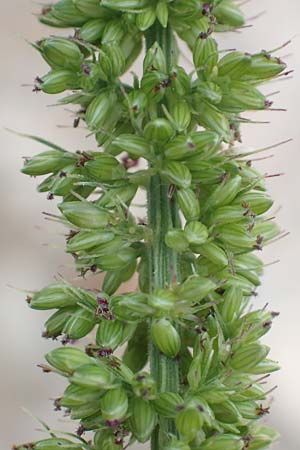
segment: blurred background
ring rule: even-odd
[[[46,95],[33,93],[31,87],[23,87],[22,84],[31,84],[36,76],[46,73],[46,65],[26,41],[33,42],[53,32],[40,25],[34,16],[40,7],[30,0],[12,0],[1,5],[0,50],[1,57],[0,86],[1,95],[0,118],[1,161],[0,166],[1,199],[0,268],[1,299],[0,328],[0,446],[2,450],[10,449],[12,444],[34,440],[43,437],[37,430],[40,425],[21,408],[26,409],[56,429],[64,429],[68,420],[54,412],[51,400],[60,395],[65,387],[64,381],[54,375],[43,375],[37,365],[55,344],[41,339],[42,325],[47,315],[29,310],[24,299],[26,295],[21,289],[38,289],[52,282],[59,273],[72,282],[76,281],[71,258],[64,254],[64,228],[45,219],[41,211],[56,212],[55,202],[48,202],[44,196],[35,192],[37,181],[19,174],[23,156],[30,156],[43,150],[39,144],[6,133],[4,127],[45,137],[69,149],[91,148],[93,141],[87,142],[85,130],[67,128],[73,121],[71,112],[50,105],[56,101]],[[296,69],[293,78],[267,85],[265,93],[281,90],[273,99],[277,108],[287,108],[287,112],[256,113],[252,117],[258,120],[271,120],[270,125],[245,125],[243,131],[244,145],[257,149],[292,137],[294,142],[269,152],[275,156],[256,165],[262,172],[270,174],[285,173],[282,177],[269,178],[268,185],[278,207],[276,216],[283,229],[290,232],[290,236],[265,249],[264,258],[267,264],[280,259],[280,263],[267,267],[257,304],[269,302],[271,309],[282,313],[264,342],[272,346],[272,358],[280,361],[283,369],[272,377],[272,385],[280,386],[273,394],[271,414],[266,418],[267,422],[280,430],[283,439],[276,446],[277,450],[298,450],[300,446],[299,431],[300,396],[299,379],[300,368],[299,339],[300,302],[298,296],[299,257],[300,251],[299,225],[300,219],[299,197],[300,189],[300,134],[299,119],[300,87],[299,83],[300,43],[299,29],[300,5],[298,0],[262,0],[258,1],[245,1],[244,10],[249,20],[261,12],[266,12],[248,23],[252,25],[241,32],[219,35],[220,49],[236,48],[250,52],[274,48],[292,38],[292,43],[281,51],[291,69]],[[97,285],[98,281],[94,278],[87,281]],[[188,68],[189,62],[185,57],[183,62]]]

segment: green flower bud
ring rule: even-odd
[[[176,199],[181,210],[186,220],[195,220],[199,219],[200,213],[200,204],[195,193],[192,189],[178,189],[176,192]]]
[[[227,323],[235,322],[239,318],[247,304],[247,302],[243,295],[242,290],[237,287],[233,286],[231,288],[227,289],[223,297],[223,301],[218,307],[222,316],[223,320]]]
[[[185,189],[189,188],[191,184],[192,178],[191,174],[188,168],[183,164],[179,162],[175,161],[165,162],[165,163],[161,171],[161,177],[169,183],[179,187]]]
[[[99,0],[72,0],[74,5],[78,10],[79,11],[88,17],[93,18],[100,18],[107,19],[107,18],[112,16],[112,12],[108,9],[104,8],[100,6]]]
[[[148,6],[148,0],[102,0],[101,4],[109,8],[114,10],[128,12],[138,10]]]
[[[122,270],[113,271],[107,272],[104,278],[102,286],[103,291],[109,295],[111,295],[115,293],[123,281],[124,282],[125,282],[132,278],[136,270],[136,261],[134,260],[133,262],[128,265]]]
[[[145,327],[148,325],[144,322],[140,322],[137,326],[135,331],[132,337],[129,341],[124,354],[123,359],[124,364],[128,367],[135,373],[143,369],[146,364],[148,360],[148,333],[145,333]]]
[[[96,344],[106,349],[112,349],[113,351],[123,343],[123,337],[124,327],[121,321],[116,320],[112,321],[108,320],[103,320],[99,325],[97,332],[96,339]]]
[[[216,18],[219,23],[228,25],[232,27],[240,27],[245,24],[245,20],[243,15],[240,9],[234,1],[228,0],[224,0],[218,4],[214,9],[214,14]]]
[[[273,239],[279,235],[280,233],[280,229],[277,224],[271,221],[267,221],[265,222],[257,222],[251,232],[251,235],[253,238],[258,237],[259,243],[258,241],[258,246],[260,246],[260,242],[262,239],[263,244]]]
[[[260,215],[266,212],[271,208],[273,204],[273,200],[266,193],[260,192],[248,192],[239,194],[234,200],[232,204],[235,205],[241,205],[250,209],[255,215]]]
[[[168,76],[164,73],[153,71],[155,72],[148,72],[144,74],[141,81],[141,85],[143,92],[147,95],[147,99],[152,101],[159,102],[162,100],[169,85],[169,80]],[[164,121],[166,119],[159,119]],[[168,126],[170,126],[168,122]]]
[[[279,58],[270,56],[267,52],[263,52],[256,55],[251,56],[251,65],[248,70],[247,74],[245,74],[243,78],[250,81],[255,80],[255,81],[269,79],[277,76],[286,69],[286,64],[282,62]]]
[[[177,95],[182,97],[189,94],[191,89],[191,79],[190,77],[185,71],[182,67],[177,66],[171,68],[171,85],[172,89]]]
[[[280,370],[280,366],[279,366],[278,362],[269,359],[265,359],[257,364],[256,366],[252,367],[247,370],[247,373],[255,375],[261,375],[274,372]]]
[[[176,439],[172,439],[164,448],[163,446],[163,450],[190,450],[190,448],[188,444],[183,442]]]
[[[183,252],[187,250],[189,246],[189,243],[185,234],[183,230],[175,229],[171,230],[169,230],[165,236],[165,242],[168,247],[173,249],[177,252]]]
[[[106,24],[105,20],[103,19],[92,19],[82,26],[79,32],[79,37],[84,41],[91,43],[93,43],[100,40],[102,36],[104,28]]]
[[[156,10],[156,15],[158,20],[164,29],[165,28],[166,28],[168,24],[168,21],[169,11],[167,3],[164,1],[160,1],[157,3]]]
[[[177,414],[176,421],[176,427],[182,440],[189,443],[189,442],[193,441],[202,428],[204,423],[203,417],[199,409],[195,406],[188,406],[182,410]]]
[[[100,413],[100,403],[98,398],[96,401],[87,403],[82,405],[72,407],[70,416],[72,420],[77,420],[81,419],[82,420],[90,417]]]
[[[96,324],[96,322],[94,314],[87,310],[80,307],[69,319],[64,327],[63,331],[69,338],[74,339],[80,339],[90,333]]]
[[[207,208],[216,208],[221,206],[225,206],[231,204],[239,192],[240,191],[242,178],[238,175],[223,183],[219,184],[208,199],[206,203],[207,203]]]
[[[196,41],[193,51],[193,58],[194,64],[198,74],[199,78],[208,77],[210,76],[214,68],[218,62],[218,47],[216,41],[205,33],[201,33],[199,37]]]
[[[148,295],[140,293],[133,293],[129,294],[125,294],[111,297],[111,307],[114,314],[119,320],[124,320],[130,322],[143,319],[151,314],[153,310],[148,304]]]
[[[59,405],[67,408],[71,408],[82,405],[90,403],[100,399],[101,395],[101,391],[90,390],[71,384],[66,388],[62,398],[59,401]]]
[[[82,450],[83,448],[81,444],[79,443],[74,443],[68,440],[60,438],[49,438],[51,439],[47,439],[36,442],[32,448],[35,450]]]
[[[77,348],[69,347],[60,347],[62,348],[57,348],[45,355],[45,358],[49,364],[60,371],[70,375],[78,368],[83,365],[90,363],[91,361],[87,354],[81,350]]]
[[[124,178],[126,172],[124,167],[119,163],[117,159],[110,155],[105,153],[100,153],[96,154],[93,154],[91,159],[85,163],[84,168],[85,172],[92,178],[99,181],[103,182],[115,180],[122,178]]]
[[[237,423],[240,421],[241,417],[237,408],[234,403],[228,400],[221,403],[211,405],[211,407],[215,416],[215,418],[219,421],[223,423]]]
[[[199,386],[202,378],[202,354],[199,354],[193,358],[192,362],[189,369],[187,377],[189,385],[192,390],[196,390]]]
[[[78,46],[73,42],[67,39],[54,37],[52,38],[48,38],[44,40],[39,43],[39,49],[45,61],[54,69],[61,69],[78,70],[80,66],[83,61],[83,55],[80,50]]]
[[[174,136],[175,132],[170,122],[166,119],[162,118],[157,119],[153,120],[147,124],[144,130],[144,134],[147,141],[162,144],[168,141]]]
[[[139,136],[132,134],[121,134],[111,143],[121,150],[126,152],[134,158],[144,157],[146,159],[151,159],[151,156],[153,156],[152,146],[143,138]]]
[[[184,403],[183,398],[179,394],[171,392],[163,392],[158,394],[157,398],[153,402],[154,408],[159,415],[168,418],[176,418],[177,410],[181,408]]]
[[[56,283],[44,288],[33,295],[33,297],[29,300],[29,304],[32,309],[43,310],[53,309],[66,307],[70,306],[74,306],[78,303],[78,299],[71,288],[69,288],[67,284],[62,283],[60,284]]]
[[[191,121],[191,115],[190,108],[188,104],[185,100],[180,100],[172,107],[171,111],[171,115],[173,119],[175,127],[178,132],[182,132],[186,130],[189,126]]]
[[[201,126],[210,130],[214,131],[226,142],[230,142],[230,128],[228,119],[215,107],[211,105],[205,101],[200,102],[202,103],[196,105],[199,114],[198,121]]]
[[[155,309],[159,313],[170,313],[174,307],[174,306],[176,302],[176,297],[174,293],[168,290],[164,289],[157,289],[153,292],[154,293],[149,295],[149,299],[148,301],[149,305]]]
[[[156,15],[155,8],[151,7],[147,8],[146,8],[138,14],[136,20],[136,24],[137,28],[141,31],[145,31],[149,29],[154,23],[156,19]]]
[[[86,122],[89,128],[93,130],[98,130],[105,127],[113,111],[114,106],[117,102],[117,97],[115,93],[111,92],[110,93],[106,92],[103,92],[97,96],[90,104],[87,109],[85,117]]]
[[[115,443],[117,442],[115,434],[113,429],[108,429],[106,428],[96,432],[94,436],[94,445],[93,449],[96,450],[121,450],[123,445],[122,443]]]
[[[132,431],[135,437],[139,442],[143,443],[147,441],[150,437],[156,425],[157,421],[157,416],[153,407],[152,404],[144,400],[140,396],[132,399],[131,407],[132,415],[130,419],[130,423]]]
[[[153,71],[157,71],[162,73],[166,73],[167,71],[167,67],[165,57],[163,52],[161,48],[157,42],[156,42],[147,50],[143,63],[143,70],[145,74],[148,71],[152,72]]]
[[[232,52],[227,54],[219,61],[218,66],[218,74],[220,77],[227,76],[232,80],[240,80],[249,70],[251,66],[252,62],[251,55],[246,54],[241,52]]]
[[[176,294],[180,300],[180,301],[184,301],[195,302],[197,303],[204,299],[210,292],[214,290],[217,286],[214,282],[207,278],[200,276],[196,275],[192,276],[183,283],[180,286],[176,287]]]
[[[112,78],[112,79],[116,78],[120,76],[124,73],[125,69],[125,57],[123,53],[122,49],[119,45],[119,44],[108,43],[107,45],[103,45],[102,48],[104,52],[108,55],[110,63],[110,72],[107,73],[108,79]],[[101,61],[101,53],[99,57],[100,59],[100,63]]]
[[[113,240],[115,236],[113,231],[107,230],[101,230],[97,231],[82,231],[78,233],[73,237],[67,241],[67,252],[72,253],[78,252],[84,250],[88,250],[92,248],[111,241]]]
[[[151,336],[154,343],[160,351],[170,358],[175,358],[179,352],[181,347],[181,340],[179,335],[176,329],[169,320],[165,319],[154,320],[151,326]]]
[[[256,367],[259,363],[265,359],[269,352],[269,347],[254,343],[252,344],[243,345],[239,348],[235,351],[234,351],[230,361],[231,366],[236,370],[240,372],[249,373],[248,371]]]
[[[228,265],[228,259],[223,249],[221,248],[216,244],[212,242],[207,243],[203,244],[197,248],[197,253],[199,253],[218,266],[222,266],[224,267]]]
[[[121,249],[118,253],[114,254],[104,254],[98,259],[96,259],[96,263],[98,267],[105,271],[113,271],[123,269],[134,263],[138,256],[137,252],[134,248],[130,247],[126,247]]]
[[[202,450],[242,450],[244,447],[244,443],[243,439],[239,436],[238,436],[231,434],[220,434],[206,439],[201,445],[200,448]]]
[[[204,226],[201,222],[193,221],[192,221],[187,223],[185,227],[184,234],[190,245],[198,245],[202,244],[206,242],[208,238],[208,231],[205,225]]]
[[[134,393],[137,397],[141,397],[146,400],[152,400],[156,398],[156,394],[157,388],[155,380],[151,377],[151,375],[146,372],[140,372],[135,375],[133,382],[132,380],[132,388]]]
[[[244,82],[240,82],[234,81],[230,86],[228,92],[224,92],[220,103],[217,107],[222,111],[230,113],[237,113],[242,112],[248,110],[263,110],[267,108],[266,98],[259,90],[252,86]]]
[[[228,224],[242,222],[249,222],[250,218],[249,219],[249,214],[250,214],[248,209],[242,206],[225,206],[218,208],[209,216],[209,220],[210,224]]]
[[[64,69],[56,69],[51,71],[47,74],[43,76],[39,82],[41,83],[39,88],[45,93],[50,94],[58,94],[64,92],[65,90],[78,89],[80,85],[78,75],[70,70]]]
[[[125,32],[123,25],[119,18],[115,19],[108,22],[103,32],[102,39],[102,44],[115,44],[120,42],[124,36]]]
[[[262,425],[258,426],[257,426],[250,431],[251,437],[251,439],[249,443],[249,450],[263,450],[274,442],[280,438],[279,433],[275,430],[269,427]]]
[[[165,148],[165,155],[167,159],[176,160],[181,160],[189,158],[198,155],[205,157],[210,156],[210,153],[215,150],[219,143],[219,137],[216,133],[209,131],[203,131],[201,132],[195,132],[189,135],[185,136],[180,135],[170,142]]]
[[[234,248],[242,248],[249,249],[254,247],[255,243],[255,239],[247,232],[247,228],[243,225],[239,224],[228,224],[222,225],[216,228],[217,237],[223,242],[227,245]]]
[[[65,202],[58,205],[58,207],[62,213],[70,223],[82,228],[92,229],[103,228],[107,226],[109,219],[109,214],[95,205],[91,203],[84,201],[75,201],[73,202]]]
[[[50,337],[54,338],[62,334],[63,330],[65,326],[68,321],[77,310],[78,309],[74,306],[72,307],[66,307],[59,310],[50,316],[48,320],[46,321],[45,326],[45,333],[42,335],[48,338]]]
[[[114,421],[120,420],[124,418],[127,412],[128,406],[128,398],[125,390],[121,388],[117,388],[109,391],[102,397],[100,402],[101,410],[102,415],[104,420],[109,422]]]
[[[36,176],[43,175],[51,173],[55,173],[66,167],[68,165],[76,162],[76,156],[68,152],[64,152],[56,150],[51,150],[39,154],[27,160],[26,161],[24,166],[21,172],[27,175]]]
[[[71,377],[70,376],[70,381],[76,385],[80,386],[84,388],[99,389],[112,389],[116,384],[114,375],[103,363],[97,362],[97,365],[87,364],[79,366],[73,373]]]

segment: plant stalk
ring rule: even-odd
[[[157,288],[164,288],[169,285],[173,279],[179,281],[179,274],[177,258],[177,254],[166,246],[165,241],[165,235],[169,229],[178,225],[178,215],[175,203],[168,197],[169,187],[166,183],[162,181],[159,175],[155,175],[151,179],[148,191],[148,213],[149,225],[153,232],[153,240],[150,252],[150,285],[152,291]],[[150,340],[150,365],[151,373],[156,381],[159,392],[173,392],[177,393],[179,390],[179,366],[177,360],[169,358],[161,353]],[[147,49],[151,47],[155,41],[160,45],[164,53],[168,67],[171,67],[172,51],[172,33],[169,27],[165,29],[157,22],[150,30],[147,35],[146,40]],[[151,440],[151,450],[157,450],[161,449],[169,433],[176,435],[176,428],[173,420],[160,420],[160,423],[154,431]]]

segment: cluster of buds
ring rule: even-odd
[[[137,442],[145,443],[150,439],[154,450],[263,450],[278,437],[274,430],[256,423],[269,410],[265,405],[267,394],[263,388],[265,378],[278,368],[278,363],[268,358],[269,348],[260,341],[270,328],[277,313],[249,308],[263,272],[263,264],[256,253],[281,235],[269,212],[274,203],[266,191],[264,177],[253,166],[249,154],[240,150],[242,112],[270,109],[271,103],[258,86],[286,73],[286,65],[271,52],[264,51],[254,54],[230,51],[222,57],[213,33],[243,27],[245,20],[235,0],[157,0],[61,0],[43,9],[41,23],[60,28],[75,28],[74,36],[45,38],[34,45],[51,69],[47,74],[36,79],[36,89],[52,95],[71,90],[58,102],[79,105],[75,126],[81,121],[94,136],[100,149],[71,152],[39,138],[50,149],[25,161],[23,173],[32,176],[47,176],[38,186],[39,192],[48,192],[48,198],[62,197],[58,206],[62,223],[70,228],[65,250],[74,257],[76,268],[82,276],[88,271],[105,273],[100,291],[91,292],[64,282],[52,284],[26,299],[32,309],[55,310],[45,324],[45,337],[63,336],[62,343],[86,337],[96,327],[94,342],[88,345],[85,351],[69,346],[59,347],[45,356],[49,366],[42,366],[45,372],[55,372],[67,379],[68,386],[55,405],[57,409],[65,408],[71,419],[80,421],[77,441],[54,436],[16,449],[53,450],[121,450]],[[121,77],[141,52],[144,37],[147,46],[141,78],[134,76],[132,86],[124,83]],[[148,195],[148,224],[137,220],[131,210],[136,194],[146,190]],[[193,54],[194,69],[191,74],[179,65],[176,38],[185,41]],[[138,272],[139,288],[133,292],[117,293],[119,287]],[[113,354],[125,344],[126,348],[121,360]],[[92,443],[81,437],[86,431],[93,432]],[[139,169],[140,160],[147,164],[147,168]],[[150,361],[150,373],[144,371]]]

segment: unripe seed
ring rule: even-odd
[[[59,208],[62,213],[68,221],[77,226],[83,228],[91,229],[104,228],[108,223],[109,219],[109,215],[106,211],[102,210],[92,203],[80,201],[75,201],[73,202],[66,202],[59,204]]]
[[[91,159],[85,163],[84,168],[85,172],[92,178],[102,182],[110,181],[119,179],[124,178],[125,174],[125,169],[113,156],[103,153],[99,153],[97,154],[93,154],[92,159]]]
[[[181,188],[185,189],[189,188],[191,184],[192,178],[191,174],[188,168],[183,164],[176,161],[171,161],[165,163],[161,171],[161,175],[163,179],[172,184]]]
[[[58,311],[51,315],[47,321],[45,323],[45,337],[56,337],[62,334],[64,328],[67,322],[70,318],[77,310],[78,309],[74,306],[72,307],[67,307],[59,309]]]
[[[225,252],[224,251],[221,247],[216,244],[212,242],[207,243],[203,244],[197,248],[197,253],[199,253],[204,256],[212,262],[218,266],[224,267],[228,265],[228,259]]]
[[[60,284],[56,283],[44,288],[38,292],[34,294],[29,303],[31,308],[39,310],[44,310],[74,306],[78,303],[78,297],[74,296],[74,291],[65,284],[64,283]]]
[[[96,320],[95,319],[94,314],[87,310],[80,307],[69,319],[65,325],[63,331],[69,338],[74,339],[80,339],[90,333],[96,324]]]
[[[190,245],[198,245],[203,244],[207,241],[208,237],[208,231],[205,225],[204,226],[201,222],[193,221],[192,221],[187,223],[185,227],[184,234]]]
[[[152,7],[148,7],[150,8],[145,8],[143,11],[138,14],[136,20],[136,24],[139,30],[141,31],[145,31],[151,27],[155,21],[156,19],[156,13],[154,8]]]
[[[122,249],[116,254],[103,254],[100,258],[95,261],[98,267],[105,271],[113,271],[123,269],[128,266],[134,263],[138,255],[136,250],[131,247],[126,247]]]
[[[74,372],[70,379],[71,382],[77,385],[85,388],[98,389],[112,389],[116,384],[115,378],[113,374],[105,365],[98,362],[97,365],[88,364],[79,366]]]
[[[248,70],[247,74],[245,74],[243,78],[246,80],[263,80],[275,77],[286,69],[286,64],[284,63],[278,58],[273,57],[267,53],[262,53],[257,55],[253,55],[251,58],[251,65]]]
[[[43,175],[51,173],[55,173],[66,167],[66,166],[76,162],[76,156],[70,153],[55,150],[51,150],[39,154],[27,160],[21,172],[27,175],[36,176]]]
[[[161,48],[157,42],[156,42],[148,49],[143,62],[143,70],[145,74],[148,71],[157,71],[162,73],[166,73],[167,69],[165,57],[163,52]]]
[[[102,44],[115,44],[119,43],[122,39],[125,33],[125,31],[122,23],[119,19],[115,19],[108,22],[103,32],[102,39]]]
[[[176,294],[179,298],[182,301],[199,302],[205,298],[208,294],[216,288],[216,284],[212,281],[210,279],[195,275],[186,280],[183,284],[176,288]]]
[[[165,28],[166,28],[168,24],[168,19],[169,11],[167,3],[163,1],[159,1],[157,4],[156,9],[156,15],[158,20],[164,29]]]
[[[84,448],[78,443],[74,443],[68,440],[60,438],[50,438],[52,439],[47,439],[36,442],[32,448],[35,450],[81,450]]]
[[[158,313],[169,313],[174,307],[176,300],[176,295],[172,292],[168,290],[160,289],[158,289],[154,291],[154,293],[149,295],[149,298],[148,302],[150,306],[157,310]]]
[[[241,417],[237,408],[234,403],[228,400],[221,403],[211,405],[214,414],[216,418],[216,419],[223,423],[238,423],[241,418]]]
[[[175,132],[172,126],[168,120],[162,118],[158,118],[148,123],[144,129],[144,133],[145,137],[148,142],[155,142],[161,144],[166,142],[170,140],[174,136]]]
[[[113,231],[107,230],[100,230],[98,231],[82,231],[78,233],[72,238],[68,240],[67,245],[67,251],[71,253],[77,252],[83,250],[88,250],[92,248],[107,242],[113,240],[115,236]]]
[[[111,143],[121,150],[127,152],[130,156],[134,157],[143,157],[147,159],[151,159],[152,152],[152,148],[150,144],[144,138],[131,134],[121,134]]]
[[[240,80],[242,76],[248,72],[250,67],[252,63],[251,55],[246,54],[241,52],[231,52],[226,55],[219,61],[218,66],[218,74],[220,77],[227,76],[232,80]]]
[[[75,70],[79,68],[83,60],[83,55],[77,45],[71,41],[67,39],[59,38],[49,38],[44,40],[39,43],[39,48],[42,55],[46,62],[54,69],[66,69]]]
[[[151,326],[151,336],[154,343],[160,351],[170,358],[174,358],[179,352],[181,347],[181,340],[179,335],[176,329],[169,320],[165,319],[160,319],[153,322]]]
[[[123,419],[127,412],[128,406],[128,398],[126,393],[123,388],[118,388],[107,392],[102,398],[100,402],[101,411],[104,421],[115,421]]]
[[[193,61],[199,77],[206,78],[210,76],[212,72],[218,61],[218,49],[216,41],[212,38],[203,33],[202,33],[197,40],[193,52]]]
[[[123,336],[124,328],[123,323],[117,320],[111,321],[107,320],[103,320],[99,325],[97,332],[96,339],[96,343],[106,349],[110,349],[114,350],[122,344],[123,340]]]
[[[198,220],[200,215],[200,205],[195,193],[192,189],[178,189],[176,192],[176,199],[183,214],[186,220]]]
[[[57,348],[45,355],[45,358],[50,365],[57,369],[70,375],[77,369],[81,366],[90,363],[91,361],[88,355],[87,355],[81,350],[77,348],[69,347],[65,347],[61,348]]]
[[[165,155],[167,159],[176,160],[183,160],[197,155],[201,155],[204,159],[211,155],[217,147],[219,143],[219,137],[216,133],[209,131],[204,131],[200,132],[195,132],[190,134],[186,136],[179,135],[168,144],[165,148]]]
[[[244,443],[241,437],[237,436],[233,434],[219,434],[221,435],[213,436],[211,437],[206,439],[200,446],[201,450],[242,450],[244,447]]]
[[[130,421],[132,431],[134,435],[138,441],[143,443],[147,441],[150,437],[157,422],[157,416],[153,407],[152,404],[138,397],[132,399],[131,407],[132,415]]]
[[[216,228],[217,237],[223,242],[227,245],[234,248],[253,248],[255,243],[255,239],[248,233],[246,227],[240,224],[227,224],[225,225],[221,225]]]
[[[69,408],[82,405],[99,400],[102,394],[101,391],[90,390],[71,384],[66,388],[62,398],[59,401],[59,405]]]
[[[85,117],[86,122],[90,129],[94,130],[98,130],[103,127],[104,128],[112,112],[114,106],[117,102],[117,98],[115,93],[111,93],[103,92],[96,97],[90,104],[87,109]]]
[[[234,352],[230,362],[231,366],[236,370],[246,373],[253,368],[258,364],[265,359],[269,352],[269,348],[267,346],[263,346],[259,344],[250,344],[242,346]]]
[[[251,210],[255,215],[260,215],[266,212],[271,208],[273,204],[273,200],[267,194],[260,192],[247,192],[238,195],[234,200],[232,204],[235,205],[243,205]]]
[[[189,246],[189,243],[185,234],[183,230],[175,229],[168,231],[165,237],[165,242],[168,247],[173,249],[177,251],[178,252],[183,252],[187,250]]]
[[[177,414],[176,421],[176,427],[179,433],[182,440],[188,443],[192,441],[197,435],[201,430],[204,422],[203,417],[201,413],[197,407],[193,406],[188,406]]]
[[[207,201],[207,208],[216,208],[222,206],[230,205],[237,195],[240,189],[242,178],[238,175],[221,184],[216,188]]]
[[[101,38],[106,22],[102,19],[94,19],[90,20],[85,24],[81,28],[79,34],[80,39],[87,42],[93,43],[97,41]]]
[[[70,70],[64,69],[56,69],[51,71],[47,74],[42,77],[41,82],[39,89],[48,94],[58,94],[64,92],[65,90],[78,89],[80,85],[79,77]]]
[[[159,415],[168,418],[175,418],[177,413],[177,409],[181,407],[184,403],[183,398],[178,394],[171,392],[163,392],[158,394],[157,398],[153,402],[154,408]]]
[[[228,0],[224,0],[218,4],[214,9],[214,14],[218,22],[224,24],[234,27],[240,27],[245,24],[245,20],[243,15],[239,8],[234,1]]]
[[[188,104],[185,100],[181,100],[177,102],[176,103],[171,110],[171,115],[174,121],[175,127],[178,132],[182,132],[186,130],[189,126],[191,121],[191,115],[190,108]]]
[[[162,450],[190,450],[190,448],[188,444],[178,440],[174,439],[166,446],[162,448],[164,449]]]

